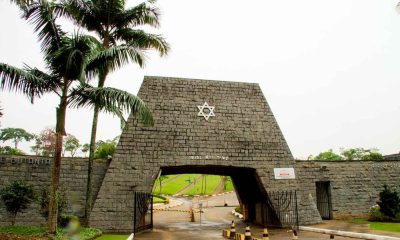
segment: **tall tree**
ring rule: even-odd
[[[24,140],[29,142],[30,141],[34,138],[34,135],[21,128],[5,128],[0,131],[0,140],[4,142],[7,141],[12,140],[14,143],[14,148],[17,149],[18,149],[18,143]]]
[[[102,44],[104,48],[108,49],[114,46],[130,46],[135,48],[142,53],[148,50],[156,50],[162,56],[168,52],[169,47],[163,37],[159,35],[148,33],[143,30],[138,28],[144,26],[148,26],[156,28],[159,27],[159,9],[154,6],[155,0],[146,1],[131,8],[126,8],[125,4],[126,0],[65,0],[66,10],[64,14],[75,21],[79,25],[96,34],[102,40]],[[95,105],[93,115],[92,129],[90,141],[88,169],[87,189],[85,211],[86,224],[89,225],[90,212],[92,208],[92,172],[93,160],[95,156],[95,150],[99,107]],[[108,74],[112,70],[113,66],[110,64],[99,73],[98,87],[103,89]],[[138,58],[136,63],[143,67],[144,64],[144,58]]]
[[[65,151],[70,153],[71,157],[75,157],[74,156],[81,145],[79,141],[74,135],[70,134],[69,133],[65,139],[64,144],[64,149]]]
[[[56,221],[57,217],[57,195],[59,187],[60,169],[63,144],[63,137],[65,133],[65,120],[68,107],[96,107],[101,110],[118,114],[130,111],[136,113],[144,124],[153,124],[153,119],[146,105],[137,97],[124,91],[112,88],[98,88],[90,86],[87,81],[96,77],[102,72],[105,66],[119,67],[130,62],[142,57],[134,47],[125,46],[123,47],[117,46],[106,50],[95,38],[77,33],[71,36],[64,32],[56,22],[63,8],[55,1],[38,0],[36,1],[13,1],[21,8],[24,18],[28,20],[33,24],[38,36],[47,69],[46,72],[27,66],[20,68],[14,67],[4,63],[0,63],[0,88],[23,93],[33,102],[36,97],[40,97],[46,93],[55,93],[59,98],[59,104],[56,110],[56,143],[54,159],[52,166],[52,184],[49,203],[48,229],[51,234],[55,234],[57,227]]]

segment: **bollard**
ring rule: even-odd
[[[233,219],[230,227],[231,237],[229,238],[234,239],[235,233],[236,233],[236,229],[234,221],[233,222]]]
[[[250,228],[247,224],[245,231],[245,240],[252,240],[251,235]]]
[[[334,235],[332,233],[330,236],[330,239],[334,239]]]
[[[190,208],[190,222],[195,222],[195,219],[194,212],[193,208]]]
[[[231,238],[231,232],[228,230],[223,230],[222,235],[222,236],[227,238]]]
[[[292,240],[298,240],[299,238],[298,237],[297,230],[294,229],[292,230],[293,234]]]
[[[262,238],[262,240],[269,240],[269,236],[268,229],[266,228],[264,228]]]

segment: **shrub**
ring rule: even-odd
[[[68,207],[68,203],[65,189],[61,188],[60,189],[57,196],[58,198],[58,209],[57,222],[59,226],[63,220],[62,218],[66,215],[66,211]],[[47,219],[48,217],[48,207],[50,194],[50,190],[47,188],[43,188],[41,191],[41,195],[39,200],[40,206],[40,214]]]
[[[67,227],[70,222],[73,221],[78,221],[79,223],[79,219],[78,217],[71,214],[66,214],[62,213],[64,214],[60,214],[58,218],[58,225],[61,227]]]
[[[400,198],[398,194],[395,190],[390,189],[387,185],[384,185],[384,189],[379,195],[379,200],[378,204],[380,208],[380,212],[386,216],[391,218],[395,218],[400,212]]]
[[[21,181],[15,181],[4,188],[0,191],[0,195],[1,199],[5,205],[7,212],[9,212],[11,216],[12,225],[14,225],[17,214],[28,208],[29,204],[35,200],[35,194],[33,188],[33,186],[25,182]]]
[[[369,216],[368,220],[371,221],[382,221],[384,216],[380,210],[380,209],[379,205],[376,205],[372,206],[369,210]]]

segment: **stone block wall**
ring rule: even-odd
[[[52,158],[35,156],[16,156],[0,155],[0,189],[16,180],[22,180],[32,184],[37,194],[40,195],[42,189],[50,186],[51,182],[51,168]],[[81,218],[84,214],[84,209],[86,192],[87,158],[63,158],[62,161],[60,185],[67,193],[67,198],[69,203],[69,207],[68,211]],[[34,203],[23,213],[17,215],[16,224],[21,225],[45,225],[46,221],[39,213],[39,205]],[[95,195],[98,192],[109,164],[109,160],[103,159],[96,159],[94,162],[94,184],[93,189]],[[10,224],[10,220],[2,202],[0,202],[0,226]]]
[[[377,203],[379,196],[379,192],[383,190],[383,184],[400,189],[400,161],[337,161],[333,162],[315,161],[296,161],[296,167],[300,183],[300,190],[306,196],[313,199],[316,203],[316,181],[330,181],[333,218],[338,219],[360,216],[367,216],[369,208]]]

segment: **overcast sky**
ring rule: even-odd
[[[332,1],[310,0],[249,0],[245,1],[227,0],[159,0],[158,5],[162,12],[162,27],[157,31],[166,37],[172,49],[168,57],[161,59],[154,54],[144,69],[131,65],[113,74],[107,84],[136,94],[144,75],[152,75],[238,81],[259,83],[274,113],[294,156],[300,159],[331,148],[335,150],[351,147],[378,148],[385,154],[400,152],[400,15],[394,10],[398,0],[340,0]],[[31,26],[19,18],[19,11],[6,0],[0,0],[0,62],[21,66],[25,63],[34,66],[43,66],[40,50]],[[2,127],[20,127],[36,133],[45,127],[55,125],[55,107],[58,100],[54,97],[43,97],[32,106],[27,99],[17,94],[1,92],[0,99],[5,115],[0,119]],[[87,110],[70,110],[67,119],[67,132],[74,134],[83,142],[88,142],[90,133],[91,112]],[[101,115],[98,139],[110,139],[120,134],[119,120],[107,115]],[[29,144],[24,143],[23,147],[27,152]],[[127,1],[132,5],[136,1]]]

